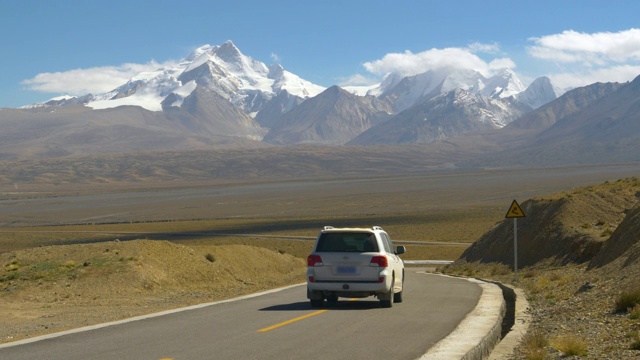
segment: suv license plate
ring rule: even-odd
[[[337,273],[340,274],[353,274],[356,272],[356,268],[351,266],[341,266],[337,267]]]

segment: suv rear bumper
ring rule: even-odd
[[[343,297],[353,296],[354,297],[364,297],[376,294],[381,294],[388,293],[392,287],[391,281],[392,281],[390,277],[384,277],[384,282],[352,282],[346,281],[342,282],[338,281],[322,282],[323,281],[307,282],[309,292],[314,294],[308,294],[308,298],[318,298],[318,294],[331,293],[336,293]]]

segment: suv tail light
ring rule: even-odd
[[[383,267],[387,267],[389,266],[387,257],[385,256],[373,256],[370,262],[369,266],[376,266]]]
[[[323,266],[323,262],[322,258],[318,255],[317,255],[312,254],[307,257],[307,264],[309,267],[318,266]]]

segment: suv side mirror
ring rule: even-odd
[[[396,250],[396,255],[404,254],[406,251],[406,250],[405,246],[398,246]]]

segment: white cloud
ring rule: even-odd
[[[498,71],[507,68],[511,69],[515,69],[516,68],[516,64],[512,59],[508,58],[498,58],[493,60],[487,64],[490,73],[491,72]]]
[[[91,93],[94,94],[108,92],[127,82],[131,78],[143,72],[152,71],[163,65],[153,61],[146,64],[135,64],[131,63],[118,66],[110,66],[81,69],[76,69],[62,72],[48,73],[41,73],[30,79],[24,80],[21,83],[26,86],[29,90],[50,93],[60,93],[79,96]]]
[[[270,56],[271,60],[276,64],[280,64],[281,62],[280,56],[279,55],[275,53],[271,53]]]
[[[423,73],[429,70],[444,68],[451,68],[470,69],[478,71],[484,75],[490,75],[496,70],[504,68],[515,68],[516,64],[510,58],[497,58],[487,62],[475,54],[477,52],[496,53],[500,50],[497,44],[485,44],[475,43],[465,48],[455,48],[433,49],[414,54],[408,50],[403,53],[391,53],[386,55],[381,59],[364,63],[365,69],[375,75],[381,76],[391,73],[398,73],[404,76],[409,76]]]
[[[500,49],[499,45],[496,43],[489,44],[476,42],[471,44],[467,47],[470,51],[476,53],[476,52],[493,53],[497,53],[501,50]]]
[[[589,34],[568,30],[561,33],[541,37],[529,38],[536,44],[528,48],[529,54],[536,58],[564,63],[582,63],[589,66],[602,66],[611,62],[616,63],[623,63],[640,60],[640,29],[631,29],[615,33],[604,32]]]
[[[356,74],[340,81],[340,86],[368,86],[373,85],[381,81],[377,78],[368,77],[364,75],[360,74]]]
[[[555,73],[546,74],[551,80],[554,85],[562,89],[569,89],[599,82],[626,82],[634,79],[640,72],[640,29],[632,29],[616,32],[584,33],[568,30],[558,34],[554,34],[541,37],[529,38],[535,44],[527,48],[528,54],[536,59],[553,62],[557,69]]]

